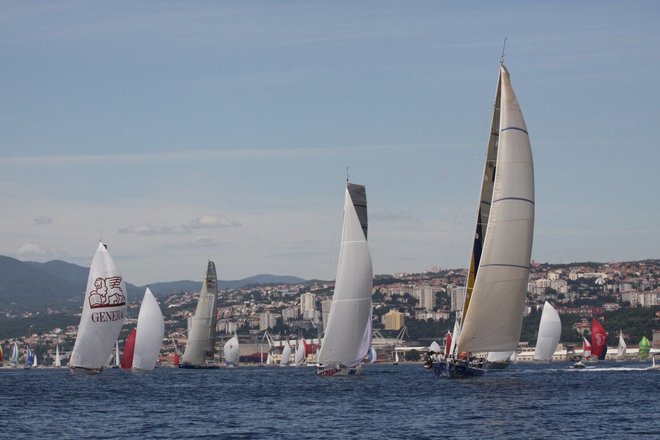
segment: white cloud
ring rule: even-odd
[[[131,234],[147,236],[154,235],[169,235],[190,234],[195,230],[205,228],[226,228],[241,227],[242,223],[236,220],[225,217],[219,217],[212,215],[205,214],[193,220],[187,224],[179,225],[136,225],[119,228],[118,232],[124,234]]]
[[[33,223],[36,225],[45,225],[50,224],[54,221],[53,220],[50,216],[46,215],[43,216],[37,217],[33,219]]]
[[[48,250],[37,244],[31,243],[26,243],[19,248],[16,253],[19,258],[23,258],[46,257],[52,254]]]

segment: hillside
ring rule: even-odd
[[[24,262],[10,257],[0,256],[0,309],[7,309],[15,311],[44,309],[49,307],[79,308],[88,278],[88,268],[58,260],[43,263],[33,262]],[[306,280],[297,277],[262,274],[239,280],[219,280],[219,289],[236,289],[247,285],[268,284],[304,284]],[[200,291],[202,281],[183,280],[179,281],[150,283],[149,287],[156,296],[164,296],[174,293]],[[146,286],[137,286],[126,282],[127,293],[130,301],[139,301],[142,297]]]

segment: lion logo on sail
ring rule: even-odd
[[[124,305],[126,304],[126,297],[121,287],[122,276],[115,276],[113,277],[104,278],[98,277],[94,282],[94,289],[89,294],[89,300],[90,308],[112,307]]]

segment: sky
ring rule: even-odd
[[[539,262],[614,261],[660,258],[660,206],[657,192],[660,181],[660,3],[652,1],[466,1],[248,1],[112,1],[1,1],[0,6],[0,190],[0,254],[31,261],[61,260],[87,266],[101,236],[127,280],[136,284],[203,278],[208,258],[215,260],[221,279],[237,279],[261,273],[333,280],[336,273],[347,167],[351,182],[366,185],[369,208],[369,240],[375,273],[421,272],[434,267],[466,267],[469,257],[502,44],[508,38],[504,57],[530,133],[535,166],[536,218],[532,259]]]

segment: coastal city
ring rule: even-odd
[[[616,345],[615,336],[620,330],[627,341],[630,357],[642,336],[652,341],[652,351],[660,350],[660,259],[634,262],[558,264],[533,263],[528,288],[519,360],[524,361],[528,345],[535,342],[540,310],[546,300],[554,305],[562,320],[562,339],[559,348],[566,356],[580,349],[582,335],[589,330],[592,317],[601,320],[610,335],[610,345]],[[308,345],[308,360],[312,362],[327,321],[334,285],[333,281],[311,281],[297,284],[258,284],[232,289],[223,289],[220,281],[216,327],[219,347],[236,332],[241,342],[240,361],[244,364],[262,364],[270,352],[279,363],[284,342],[295,348],[303,338]],[[401,273],[375,276],[373,290],[373,344],[380,362],[393,362],[395,357],[403,362],[421,360],[433,341],[441,345],[465,299],[465,270],[434,268],[424,273]],[[46,328],[50,316],[62,316],[62,309],[53,308],[40,312],[21,312],[3,311],[4,319],[19,319],[33,324],[0,341],[4,354],[16,343],[23,356],[27,346],[31,348],[41,366],[53,365],[58,345],[65,366],[75,340],[80,312],[67,311],[71,324],[59,327]],[[165,335],[159,360],[161,366],[173,366],[175,354],[186,345],[189,326],[200,292],[174,292],[158,298],[165,318]],[[120,349],[130,329],[135,327],[140,303],[140,298],[131,298],[119,344]]]

